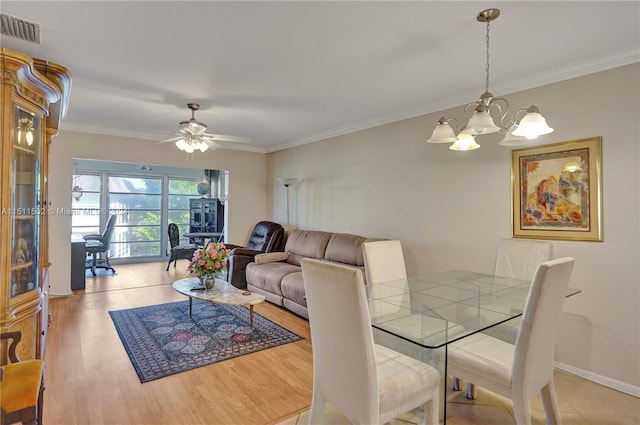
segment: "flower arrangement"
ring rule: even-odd
[[[190,264],[187,269],[188,275],[198,277],[202,280],[209,276],[220,274],[226,272],[228,259],[230,250],[222,243],[209,243],[206,248],[200,248],[195,251]]]

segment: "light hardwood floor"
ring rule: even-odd
[[[124,265],[115,265],[118,274],[88,278],[86,291],[74,291],[74,296],[51,299],[52,324],[50,328],[45,358],[47,367],[44,418],[46,425],[99,424],[232,424],[305,424],[312,391],[312,358],[309,325],[306,320],[268,303],[257,305],[254,311],[305,337],[299,341],[142,384],[140,383],[110,319],[108,311],[181,300],[185,297],[173,291],[170,284],[183,276],[187,263],[183,260],[167,272],[165,262]],[[640,400],[563,372],[556,372],[556,384],[563,424],[612,425],[640,425]],[[448,423],[453,425],[468,424],[513,424],[508,401],[481,390],[477,401],[470,402],[460,393],[449,393]],[[533,399],[534,424],[543,424],[541,403]],[[348,424],[343,416],[329,408],[328,423]],[[395,422],[401,424],[412,421],[410,415]]]
[[[44,421],[46,425],[97,424],[265,424],[275,423],[308,408],[311,392],[312,360],[308,321],[266,302],[255,306],[255,312],[265,316],[303,337],[303,340],[141,384],[122,345],[109,316],[108,311],[187,299],[170,288],[172,281],[183,277],[187,262],[183,260],[166,272],[166,262],[114,266],[118,274],[87,279],[86,291],[75,291],[73,296],[50,299],[52,316],[45,356],[47,369],[46,378]]]

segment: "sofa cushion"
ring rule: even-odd
[[[281,288],[281,282],[284,277],[289,274],[301,271],[301,267],[282,262],[275,262],[263,264],[257,264],[254,262],[247,264],[246,271],[246,277],[247,283],[261,288],[266,291],[279,295],[282,295]]]
[[[357,235],[356,235],[335,233],[331,235],[324,255],[324,259],[335,262],[356,266],[364,266],[364,260],[361,244],[368,239]]]
[[[263,253],[255,255],[254,258],[255,263],[259,265],[273,262],[277,262],[287,260],[289,254],[285,252],[272,252],[270,253]]]
[[[282,294],[286,299],[290,299],[303,306],[306,306],[305,291],[304,289],[302,271],[286,275],[282,280],[281,286]]]
[[[294,230],[290,235],[286,243],[285,250],[290,254],[287,262],[297,266],[301,266],[301,259],[307,257],[318,259],[323,259],[330,237],[331,238],[332,233],[320,231],[312,231]]]
[[[265,300],[273,304],[280,306],[284,306],[284,299],[281,295],[277,295],[270,292],[266,291],[261,288],[248,283],[247,285],[247,289],[252,292],[265,296]]]

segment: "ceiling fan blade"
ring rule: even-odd
[[[251,143],[251,139],[249,137],[229,135],[219,134],[204,134],[199,137],[204,140],[210,140],[230,142],[241,143]]]
[[[175,142],[181,139],[184,139],[184,136],[178,136],[176,137],[175,137],[168,139],[156,142],[155,144],[161,144],[166,143]]]
[[[215,142],[216,141],[206,139],[202,138],[204,139],[201,139],[201,143],[205,143],[211,150],[215,150],[219,148],[222,148],[222,146]]]

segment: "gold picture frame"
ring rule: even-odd
[[[602,137],[589,138],[529,148],[512,150],[512,225],[514,238],[548,239],[603,242],[602,214]]]

